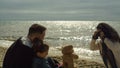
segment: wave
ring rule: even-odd
[[[0,47],[3,47],[8,48],[14,41],[2,40],[0,40]]]
[[[20,37],[22,36],[0,36],[0,40],[3,40],[14,41]]]
[[[90,37],[91,39],[91,36],[85,36],[77,37],[74,36],[70,37],[47,37],[44,39],[56,40],[82,40],[87,39],[87,41]]]
[[[83,40],[81,39],[85,40],[83,39],[89,39],[91,37],[89,36],[84,36],[78,37],[72,36],[74,37],[45,37],[46,40]],[[1,35],[0,40],[5,40],[14,41],[20,37],[22,36],[2,36]]]

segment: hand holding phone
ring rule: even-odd
[[[100,31],[95,31],[92,38],[94,39],[98,39],[98,38],[100,35]]]

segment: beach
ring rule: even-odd
[[[79,58],[79,59],[74,61],[74,64],[75,68],[105,68],[104,64],[102,62],[98,62],[94,61],[81,58]],[[0,47],[0,68],[2,68],[2,64],[4,57],[5,53],[8,48],[2,47]],[[61,63],[62,63],[62,56],[58,56],[52,55],[54,56],[50,55],[50,57],[52,57],[57,60]]]
[[[105,68],[104,64],[99,62],[96,62],[94,61],[81,58],[79,58],[79,59],[74,61],[74,68]],[[61,63],[62,63],[62,57],[60,56],[52,56],[53,58],[57,60]]]
[[[8,48],[0,47],[0,68],[2,67],[2,63],[4,58],[5,53],[7,49]]]
[[[74,52],[79,56],[79,59],[74,62],[75,66],[78,68],[105,68],[100,54],[98,49],[94,51],[90,50],[90,44],[92,37],[93,34],[96,29],[96,25],[97,26],[99,22],[103,22],[101,21],[0,21],[0,66],[2,66],[2,62],[6,51],[9,46],[16,40],[20,37],[25,37],[27,36],[29,27],[34,23],[36,23],[45,26],[47,28],[46,35],[44,41],[44,42],[50,46],[50,50],[49,51],[48,56],[50,56],[54,58],[60,62],[62,63],[62,54],[60,50],[62,46],[67,45],[73,45]],[[120,25],[116,25],[119,24],[119,21],[104,21],[107,22],[112,26],[120,33],[120,28],[119,30]]]

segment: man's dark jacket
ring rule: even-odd
[[[34,53],[32,49],[33,48],[31,48],[27,46],[22,43],[21,38],[20,38],[14,42],[8,49],[5,55],[3,63],[3,68],[32,68],[32,64]]]

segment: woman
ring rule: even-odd
[[[90,45],[90,49],[93,50],[100,50],[100,53],[104,62],[105,66],[108,68],[120,68],[120,59],[119,61],[120,55],[120,39],[119,35],[116,30],[109,25],[105,23],[99,23],[97,27],[97,29],[94,34],[92,38],[91,44]],[[97,42],[96,39],[97,41],[98,37],[100,37],[100,41]]]

